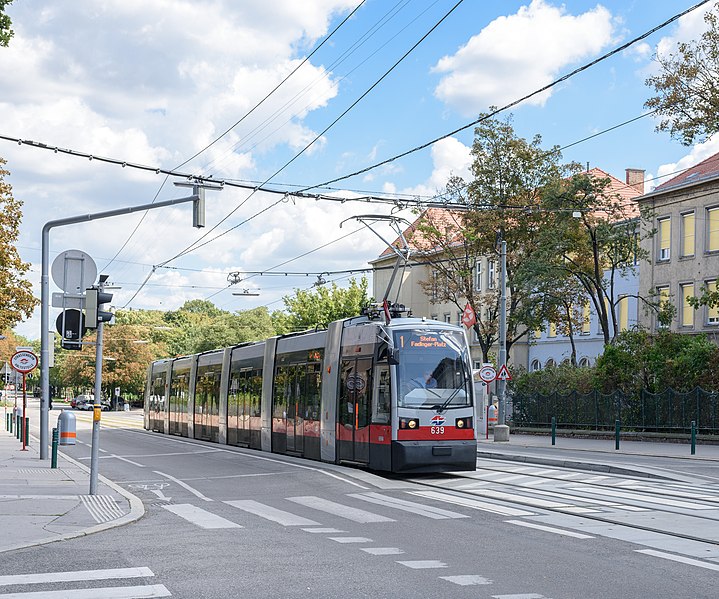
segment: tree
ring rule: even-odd
[[[11,38],[13,37],[14,33],[11,27],[11,19],[5,12],[6,6],[12,3],[12,0],[0,0],[0,46],[7,47]]]
[[[325,285],[317,287],[314,291],[295,289],[295,296],[285,296],[283,299],[288,315],[287,325],[291,331],[299,331],[319,327],[326,327],[330,322],[344,318],[359,315],[363,307],[369,305],[369,299],[367,295],[368,282],[364,276],[359,283],[353,277],[349,282],[349,287],[340,289],[334,281],[329,288]]]
[[[568,284],[574,285],[576,300],[581,300],[583,296],[591,302],[598,317],[605,345],[610,343],[618,334],[618,320],[615,312],[619,301],[616,288],[618,278],[635,271],[640,260],[647,258],[647,253],[639,247],[641,235],[652,235],[653,231],[643,231],[633,203],[626,201],[611,191],[609,179],[579,172],[560,181],[546,193],[542,204],[548,218],[543,224],[535,249],[522,264],[519,276],[521,280],[532,282],[540,289],[550,287],[559,289]],[[637,298],[652,305],[649,299]]]
[[[661,118],[656,131],[667,131],[684,145],[689,145],[706,140],[719,130],[719,48],[719,24],[718,20],[719,2],[703,17],[708,27],[699,40],[678,44],[676,53],[655,56],[660,68],[660,73],[647,79],[646,84],[653,87],[656,95],[645,102],[645,107],[654,110]]]
[[[423,283],[424,290],[437,302],[451,302],[461,311],[468,300],[478,318],[474,330],[478,337],[484,361],[489,361],[489,351],[498,339],[500,288],[478,290],[473,277],[478,259],[485,257],[491,260],[498,273],[500,262],[499,238],[507,242],[507,269],[506,276],[508,292],[507,351],[509,356],[512,345],[538,326],[544,318],[541,298],[532,293],[532,286],[515,276],[520,266],[533,251],[544,216],[538,209],[544,188],[562,176],[566,168],[559,164],[561,155],[556,148],[546,151],[541,148],[541,136],[536,136],[529,142],[515,134],[510,118],[503,121],[488,119],[475,129],[472,171],[474,178],[467,186],[460,178],[451,178],[446,191],[452,201],[467,204],[468,210],[461,214],[448,213],[436,219],[431,212],[419,220],[417,227],[424,237],[424,259],[431,263],[433,278]]]
[[[32,294],[32,287],[29,281],[24,278],[30,267],[29,263],[23,263],[14,244],[19,236],[19,226],[22,216],[21,210],[22,202],[13,198],[11,186],[5,182],[4,177],[10,173],[2,167],[6,162],[0,158],[0,332],[7,331],[23,320],[30,317],[38,301]]]

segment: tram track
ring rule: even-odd
[[[477,470],[505,474],[509,477],[521,476],[532,479],[552,481],[558,485],[571,485],[584,487],[590,490],[576,489],[571,486],[559,486],[552,489],[536,489],[515,480],[483,480],[474,474],[450,473],[439,475],[431,475],[433,479],[412,478],[411,482],[421,487],[438,490],[469,500],[485,500],[511,506],[517,506],[537,512],[552,513],[628,528],[634,530],[669,536],[673,538],[719,546],[719,540],[615,517],[610,513],[599,513],[591,511],[592,507],[613,508],[619,511],[627,508],[634,513],[649,512],[670,517],[681,516],[706,525],[707,530],[716,530],[719,519],[719,488],[714,495],[708,495],[706,491],[701,491],[702,497],[680,495],[679,483],[652,480],[653,488],[646,488],[649,482],[635,481],[641,488],[604,483],[600,480],[590,480],[600,477],[595,473],[585,473],[589,480],[573,480],[530,471],[521,472],[514,466],[503,468],[482,468]],[[698,510],[688,513],[689,507],[682,508],[665,505],[656,502],[657,495],[670,500],[685,500],[703,508],[716,510],[715,515],[704,515]],[[552,506],[550,501],[553,497],[558,502],[569,500],[587,507],[587,511],[578,513],[577,506]],[[460,480],[473,481],[479,486],[469,489],[446,485]],[[596,494],[599,489],[614,492],[587,497],[580,493],[590,494],[593,488]],[[605,478],[634,480],[623,475],[612,474]],[[549,500],[542,505],[531,494]],[[622,492],[631,493],[634,497],[624,497]],[[666,489],[657,489],[658,485],[667,485]],[[499,492],[481,494],[482,490]],[[504,489],[512,491],[503,494]],[[647,502],[643,505],[639,505],[643,500]],[[528,494],[523,495],[518,490]]]

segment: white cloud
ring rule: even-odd
[[[548,84],[558,76],[565,67],[597,54],[612,41],[614,26],[610,12],[600,5],[578,16],[568,15],[564,6],[556,7],[543,0],[532,0],[529,6],[522,6],[515,15],[498,17],[472,38],[453,55],[442,58],[434,68],[434,72],[445,74],[434,92],[437,97],[464,115],[475,115],[488,109],[491,105],[502,106]],[[551,94],[549,90],[528,100],[531,104],[544,105]]]
[[[403,194],[422,196],[433,196],[444,191],[450,176],[458,176],[469,182],[471,178],[471,165],[472,161],[471,148],[451,136],[432,145],[431,152],[433,167],[430,177],[425,181],[415,186],[402,190]]]
[[[690,152],[682,158],[676,162],[663,164],[658,167],[656,185],[660,185],[668,180],[672,177],[678,175],[682,171],[692,167],[709,157],[719,152],[719,136],[702,143],[698,144],[692,147]]]

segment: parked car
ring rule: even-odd
[[[81,410],[92,410],[94,405],[95,399],[93,395],[83,395],[78,396],[71,401],[71,407]],[[109,400],[105,398],[102,398],[100,404],[101,410],[111,410],[111,404]]]

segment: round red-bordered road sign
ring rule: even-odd
[[[26,350],[20,350],[11,357],[11,365],[18,372],[26,374],[38,367],[38,358],[33,352]]]

